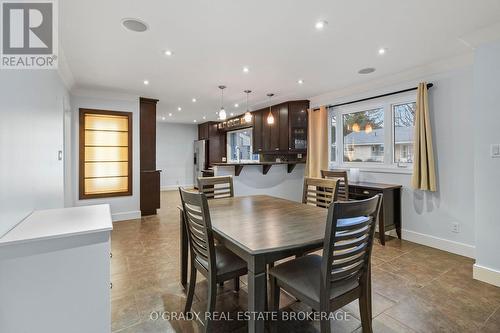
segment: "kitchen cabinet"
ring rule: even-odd
[[[254,153],[276,154],[277,153],[305,153],[307,148],[307,110],[309,107],[309,101],[294,101],[282,103],[271,107],[271,111],[274,118],[274,124],[268,124],[267,120],[269,113],[269,108],[258,110],[251,113],[254,117],[253,136],[253,147]]]
[[[252,112],[254,125],[253,123],[253,149],[254,153],[259,153],[263,152],[263,139],[262,135],[263,127],[263,111],[265,110],[257,110],[259,111]]]
[[[226,133],[218,129],[218,122],[211,121],[198,125],[198,140],[207,140],[208,142],[207,148],[208,160],[208,164],[211,165],[218,162],[222,162],[222,159],[226,157]]]
[[[309,107],[309,101],[297,101],[295,102],[290,102],[288,105],[288,119],[289,123],[288,140],[288,151],[300,153],[307,151],[307,139],[308,119],[307,110]]]

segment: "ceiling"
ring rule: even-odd
[[[116,91],[160,99],[157,116],[171,122],[199,122],[217,119],[215,112],[220,108],[220,84],[226,85],[225,104],[227,112],[243,113],[245,109],[245,89],[251,89],[250,108],[254,109],[285,100],[308,98],[329,91],[357,84],[470,51],[470,47],[460,39],[465,35],[496,23],[500,17],[500,0],[370,0],[316,0],[246,1],[224,0],[152,0],[144,1],[122,0],[66,0],[59,2],[61,43],[77,87]],[[127,31],[121,26],[121,19],[138,17],[149,25],[149,30],[142,33]],[[361,76],[357,71],[366,67],[376,67],[376,73]],[[315,30],[315,24],[319,19],[329,21],[324,31]],[[386,54],[381,56],[377,52],[380,47],[387,48]],[[174,51],[173,57],[164,55],[166,49]],[[266,96],[270,92],[276,95],[270,102]],[[249,67],[249,73],[243,73],[243,66]],[[302,85],[297,84],[298,79],[305,81]],[[240,108],[234,108],[234,103],[240,103]],[[143,80],[149,80],[149,85],[144,85]]]

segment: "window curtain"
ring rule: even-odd
[[[414,162],[412,180],[412,187],[416,189],[433,192],[437,190],[436,182],[435,165],[432,135],[428,103],[428,98],[427,83],[425,82],[419,84],[417,92],[416,111],[414,138]]]
[[[313,111],[312,109],[308,110],[308,132],[307,151],[307,155],[305,175],[308,177],[316,177],[321,178],[321,170],[328,170],[328,112],[325,106],[321,106],[319,110]]]

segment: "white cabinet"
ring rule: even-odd
[[[0,332],[18,333],[25,332],[52,333],[107,333],[111,331],[110,287],[110,233],[112,226],[109,205],[92,206],[36,211],[12,230],[0,239]]]

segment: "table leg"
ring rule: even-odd
[[[180,276],[180,280],[183,287],[186,288],[187,286],[187,281],[188,259],[188,245],[187,232],[186,227],[184,221],[184,215],[182,210],[180,210],[179,221],[180,219]]]
[[[394,211],[395,209],[394,215],[396,228],[396,232],[399,239],[401,239],[401,223],[402,219],[401,202],[401,189],[398,189],[394,191]]]
[[[265,320],[256,320],[259,313],[263,313],[265,311],[266,293],[266,266],[263,262],[248,264],[248,310],[250,313],[251,319],[248,323],[248,332],[253,333],[263,333],[265,330]]]

